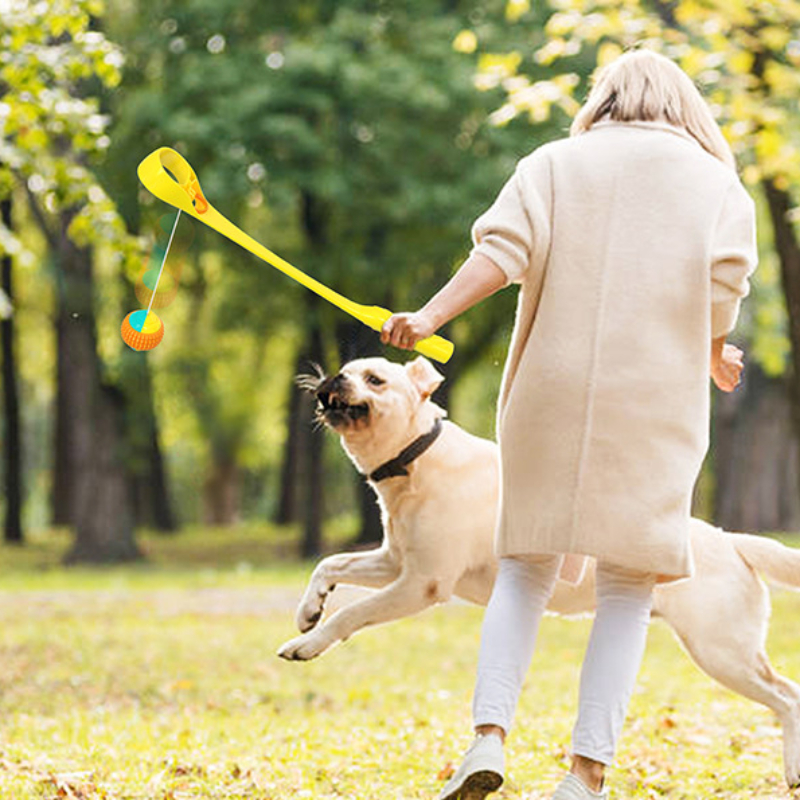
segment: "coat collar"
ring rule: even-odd
[[[664,121],[652,121],[638,120],[628,121],[606,120],[605,119],[594,123],[588,131],[617,128],[635,128],[647,130],[665,131],[681,137],[699,146],[699,142],[684,128],[672,124]]]

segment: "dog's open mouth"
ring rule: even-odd
[[[318,402],[318,412],[325,422],[333,427],[363,419],[369,416],[369,407],[367,403],[349,404],[337,393],[322,391],[316,394]]]

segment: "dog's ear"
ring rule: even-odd
[[[420,356],[404,365],[408,376],[419,391],[423,399],[427,399],[439,386],[443,382],[444,378],[425,357]]]

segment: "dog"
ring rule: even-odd
[[[322,560],[314,570],[296,613],[296,623],[302,635],[285,643],[277,653],[285,659],[308,661],[362,628],[404,617],[456,596],[485,606],[490,596],[498,564],[492,548],[499,489],[498,445],[468,433],[450,421],[430,397],[444,379],[423,356],[402,365],[378,357],[353,360],[334,376],[306,376],[302,385],[315,393],[319,420],[339,435],[346,453],[376,491],[381,509],[384,532],[383,543],[375,550],[332,555]],[[696,570],[691,578],[655,587],[653,615],[666,620],[698,667],[724,686],[775,711],[783,729],[785,778],[790,787],[800,787],[800,686],[775,672],[764,649],[770,609],[769,592],[760,577],[790,589],[800,589],[800,551],[761,536],[728,532],[695,518],[689,531]],[[595,599],[593,559],[578,585],[558,581],[547,611],[570,616],[593,611]],[[353,584],[379,590],[341,608],[320,624],[326,599],[337,584]]]

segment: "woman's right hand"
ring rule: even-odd
[[[711,369],[711,376],[714,382],[719,389],[726,392],[732,392],[740,382],[743,369],[743,351],[733,345],[725,343],[717,358],[712,358]]]
[[[432,336],[436,329],[435,323],[429,314],[423,310],[415,312],[405,312],[392,315],[384,324],[381,331],[381,341],[385,344],[390,344],[401,349],[412,349],[421,340]]]

